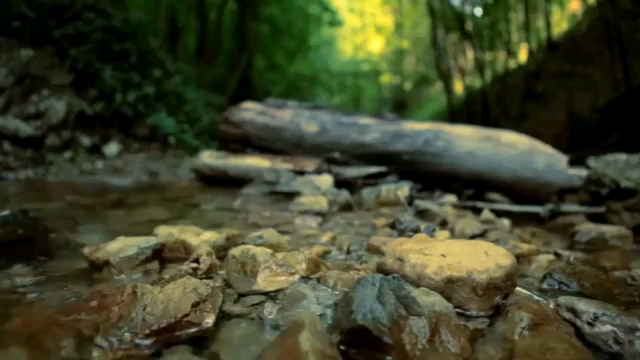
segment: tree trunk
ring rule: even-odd
[[[258,19],[258,0],[237,0],[237,7],[236,30],[237,52],[239,59],[239,65],[235,82],[232,86],[228,103],[235,104],[245,100],[251,99],[255,93],[255,85],[253,79],[253,60],[255,48],[255,39],[256,33],[255,29]]]
[[[194,58],[198,63],[202,63],[204,59],[205,51],[207,43],[207,39],[209,24],[209,11],[208,7],[207,0],[196,0],[196,12],[195,17],[197,20],[197,32],[196,43],[194,51]]]
[[[453,111],[455,97],[455,93],[453,85],[453,80],[451,68],[451,59],[449,55],[446,32],[444,28],[440,23],[438,16],[438,9],[433,1],[428,3],[428,7],[431,24],[431,40],[434,53],[435,66],[439,78],[443,84],[447,101],[447,112],[449,121],[455,121]]]
[[[179,55],[179,47],[182,33],[176,12],[175,6],[168,6],[167,12],[167,29],[166,36],[165,40],[167,45],[167,49],[169,53],[174,59],[178,59]]]
[[[211,38],[209,50],[207,56],[209,66],[216,66],[220,57],[224,50],[223,31],[226,11],[229,4],[230,4],[230,0],[220,0],[217,8],[215,17],[213,23],[213,29],[211,34]]]

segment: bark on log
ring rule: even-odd
[[[447,179],[452,182],[461,182],[496,190],[510,196],[542,201],[547,201],[560,190],[581,187],[585,174],[569,168],[567,155],[546,144],[529,136],[509,130],[495,129],[469,125],[432,122],[398,121],[385,121],[374,117],[349,115],[327,110],[269,106],[258,102],[246,101],[227,111],[219,129],[219,145],[227,149],[252,148],[282,154],[328,157],[337,155],[364,164],[388,166],[396,171],[418,174],[424,182],[430,182],[434,177]]]

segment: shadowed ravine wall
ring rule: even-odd
[[[557,42],[544,48],[524,66],[495,79],[485,87],[486,97],[476,93],[470,95],[452,109],[453,121],[503,127],[519,130],[549,143],[577,157],[604,151],[640,151],[640,143],[632,129],[639,119],[637,105],[640,101],[640,51],[633,50],[640,48],[640,3],[621,0],[603,1],[586,15],[584,20]]]

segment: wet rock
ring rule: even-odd
[[[259,307],[255,306],[252,302],[243,301],[244,297],[239,296],[233,289],[226,289],[225,292],[223,302],[221,309],[222,313],[232,318],[243,317],[247,317],[254,318],[258,311]],[[248,295],[249,298],[256,295]]]
[[[49,229],[36,217],[31,214],[28,210],[22,209],[9,209],[0,211],[0,254],[0,258],[9,261],[17,261],[37,259],[39,257],[52,257],[53,251],[49,236]]]
[[[453,206],[449,205],[442,205],[434,201],[426,200],[419,199],[414,201],[413,206],[416,212],[417,216],[426,221],[439,225],[445,222],[450,219],[455,219],[457,214],[457,210]]]
[[[488,242],[479,240],[439,240],[426,241],[415,237],[411,239],[397,239],[387,244],[383,250],[385,255],[379,266],[384,273],[398,273],[414,284],[436,291],[462,311],[474,316],[484,316],[492,313],[497,305],[514,290],[517,271],[517,263],[515,257],[503,248]]]
[[[635,268],[637,269],[633,269],[626,275],[626,280],[629,285],[640,286],[640,268]]]
[[[354,200],[351,194],[348,190],[344,189],[333,189],[328,191],[325,195],[329,201],[330,207],[330,211],[334,211],[347,210],[353,209],[354,205]]]
[[[240,235],[238,231],[231,229],[218,231],[206,230],[190,225],[159,225],[153,229],[152,234],[160,238],[164,245],[164,257],[170,259],[183,260],[191,256],[194,250],[201,244],[205,244],[214,250],[216,256],[223,258],[229,247],[228,242],[238,241],[237,239]]]
[[[279,183],[273,188],[272,192],[298,195],[290,205],[290,210],[297,212],[323,214],[332,211],[339,210],[344,208],[352,203],[351,195],[346,189],[335,189],[335,180],[332,174],[309,174],[289,179],[285,179]]]
[[[270,227],[277,228],[278,226],[287,225],[293,223],[298,215],[290,212],[282,212],[265,211],[261,212],[256,212],[249,214],[248,223],[253,226],[257,226],[262,228],[266,228]]]
[[[483,209],[479,217],[479,220],[483,223],[487,223],[492,224],[498,222],[499,218],[490,210],[485,208],[486,209]]]
[[[412,217],[398,217],[391,221],[388,225],[391,229],[395,231],[399,237],[410,237],[417,234],[422,233],[426,234],[433,237],[438,229],[434,224],[418,220]]]
[[[537,254],[539,250],[535,245],[529,244],[519,241],[516,235],[504,230],[490,230],[481,238],[504,248],[518,258],[530,256]]]
[[[112,334],[120,334],[122,329],[126,329],[136,339],[131,343],[144,344],[145,340],[151,342],[165,341],[172,337],[180,339],[193,336],[195,332],[211,328],[215,323],[222,298],[221,291],[221,282],[214,280],[199,280],[192,277],[185,277],[161,287],[139,284],[134,284],[124,288],[120,296],[122,300],[129,301],[134,300],[131,316],[122,318],[117,327],[113,329]],[[120,310],[127,308],[121,305]]]
[[[392,219],[384,217],[378,217],[373,220],[373,224],[374,224],[376,230],[376,234],[380,234],[382,236],[389,235],[389,236],[393,234],[393,230],[390,227],[394,221],[394,219]]]
[[[614,306],[600,301],[571,296],[561,296],[556,301],[556,307],[559,314],[566,320],[575,326],[582,334],[586,340],[604,353],[616,355],[621,359],[630,360],[640,358],[640,319],[625,314]]]
[[[417,233],[421,233],[424,226],[424,223],[417,219],[411,216],[399,216],[394,219],[390,221],[383,221],[387,219],[379,219],[376,228],[383,228],[386,226],[395,231],[399,237],[410,237]]]
[[[487,225],[487,230],[495,230],[509,232],[512,230],[512,223],[511,219],[504,217],[499,217],[489,210],[485,208],[480,215],[479,219],[482,223]]]
[[[444,204],[453,205],[458,204],[460,201],[459,197],[455,194],[451,193],[444,193],[438,196],[437,195],[437,199],[440,204]]]
[[[606,205],[605,219],[610,223],[623,226],[627,228],[637,230],[640,225],[640,196],[635,196],[635,197],[621,201],[609,201]]]
[[[310,196],[299,196],[294,199],[291,203],[289,207],[290,210],[299,213],[321,214],[325,214],[329,212],[330,208],[329,201],[326,196],[320,195],[314,195]]]
[[[358,279],[371,273],[368,269],[358,268],[355,267],[350,269],[337,270],[329,270],[322,274],[318,279],[321,284],[337,291],[346,291],[352,288]]]
[[[89,262],[90,267],[96,272],[105,274],[109,273],[114,275],[127,274],[130,270],[141,269],[151,266],[155,263],[159,267],[159,262],[166,264],[180,262],[184,262],[184,275],[189,274],[199,277],[215,274],[219,268],[219,263],[214,248],[226,249],[226,241],[224,235],[220,232],[205,231],[196,227],[188,226],[158,226],[154,232],[160,236],[145,236],[131,237],[121,236],[108,242],[93,246],[84,247],[83,253]],[[169,277],[178,275],[164,274]]]
[[[521,262],[521,275],[527,276],[541,280],[543,277],[557,261],[556,257],[552,254],[540,254],[528,258]]]
[[[385,254],[385,248],[388,244],[400,239],[407,240],[411,239],[415,242],[427,242],[435,240],[445,240],[450,239],[450,234],[446,231],[437,231],[435,235],[438,237],[433,237],[423,233],[419,233],[412,236],[410,238],[406,237],[396,238],[398,237],[372,236],[367,242],[365,249],[372,254],[383,255]]]
[[[366,250],[367,251],[373,254],[384,255],[384,249],[386,245],[392,242],[398,238],[390,237],[378,236],[374,236],[367,241]]]
[[[566,215],[559,216],[545,224],[544,229],[546,230],[562,236],[571,237],[573,231],[576,226],[585,223],[589,222],[584,214],[570,214]]]
[[[517,236],[519,241],[533,245],[542,252],[549,253],[559,249],[567,249],[570,245],[570,240],[559,235],[543,229],[541,228],[530,226],[524,226],[526,227],[517,228],[514,232]]]
[[[302,215],[295,218],[294,223],[294,227],[298,230],[303,230],[312,229],[314,230],[319,229],[324,219],[320,216],[306,215]]]
[[[202,150],[193,160],[191,166],[193,172],[201,179],[207,182],[212,182],[217,180],[252,181],[269,185],[269,190],[273,190],[273,185],[287,183],[298,177],[294,172],[315,172],[324,165],[322,160],[298,156],[287,156],[256,154],[235,154],[212,150]]]
[[[242,245],[231,249],[227,255],[224,262],[224,267],[227,276],[227,280],[236,291],[241,294],[273,292],[287,287],[296,282],[300,277],[296,270],[288,264],[276,258],[275,254],[270,248],[248,245]]]
[[[341,293],[320,284],[314,280],[301,280],[278,294],[276,302],[266,302],[263,306],[261,312],[261,317],[269,328],[278,331],[282,330],[301,312],[311,312],[318,316],[327,327],[334,318],[336,300],[340,299]]]
[[[534,302],[527,298],[519,295],[512,295],[506,304],[506,308],[494,325],[485,330],[484,337],[479,340],[474,350],[474,360],[530,360],[560,358],[568,360],[592,360],[594,355],[583,345],[575,335],[573,328],[562,320],[550,307]]]
[[[627,270],[630,266],[630,263],[633,257],[633,253],[628,250],[618,248],[614,248],[614,249],[596,252],[597,253],[592,253],[594,262],[596,267],[609,271]]]
[[[259,354],[269,345],[276,335],[275,333],[267,331],[261,322],[257,320],[251,320],[239,318],[234,318],[222,324],[216,332],[209,348],[211,352],[215,353],[220,360],[256,359]]]
[[[108,271],[113,274],[123,273],[156,259],[160,258],[159,252],[162,250],[163,243],[157,236],[148,236],[132,237],[120,236],[109,242],[93,246],[83,248],[83,254],[87,259],[91,268],[95,271],[99,272]]]
[[[310,247],[304,247],[299,250],[304,253],[308,256],[313,257],[320,259],[324,258],[332,252],[332,249],[329,247],[321,244],[319,245],[314,245]],[[320,237],[320,241],[324,242],[327,237],[331,236],[331,234],[325,234]]]
[[[193,348],[189,346],[185,345],[179,345],[170,348],[163,351],[160,360],[202,360],[202,358],[194,354]]]
[[[263,303],[268,299],[267,296],[263,295],[247,295],[249,296],[244,296],[239,298],[237,303],[243,306],[250,307],[259,305]]]
[[[281,252],[276,254],[275,257],[282,262],[292,267],[300,275],[304,277],[311,277],[327,270],[328,266],[319,257],[314,254],[312,248],[307,251],[303,250],[296,250],[288,252]]]
[[[471,348],[468,341],[468,331],[456,318],[453,306],[436,293],[424,288],[413,288],[397,275],[385,276],[375,274],[360,278],[350,291],[341,298],[336,307],[336,313],[332,328],[342,337],[340,344],[352,357],[372,359],[383,359],[387,356],[401,360],[438,358],[457,359],[469,359],[471,355]]]
[[[633,235],[632,231],[622,226],[617,225],[601,224],[587,222],[575,226],[572,232],[572,248],[585,251],[596,251],[609,249],[613,247],[628,248],[633,247]]]
[[[266,247],[276,252],[286,251],[289,247],[289,237],[285,236],[281,234],[276,230],[272,228],[267,228],[252,233],[248,235],[245,239],[245,243],[250,245]]]
[[[218,260],[214,251],[207,243],[202,243],[196,247],[189,258],[184,265],[184,267],[192,271],[192,275],[199,278],[207,277],[218,272],[221,266],[219,260]]]
[[[379,207],[398,206],[407,206],[410,201],[410,197],[413,191],[413,183],[406,181],[400,181],[402,182],[384,184],[362,188],[357,196],[356,201],[363,209],[374,209]]]
[[[85,354],[89,351],[109,359],[123,359],[150,353],[169,344],[195,336],[212,328],[215,323],[222,298],[222,283],[217,280],[199,280],[192,277],[186,277],[162,286],[155,286],[143,284],[134,284],[98,289],[86,298],[59,309],[47,309],[27,308],[15,313],[6,326],[15,344],[29,344],[32,351],[48,352],[48,356],[36,358],[57,358],[64,353]]]
[[[471,239],[476,238],[483,235],[487,230],[487,226],[484,225],[480,220],[473,216],[463,216],[455,220],[452,226],[452,234],[455,238],[462,239]]]
[[[293,321],[288,326],[257,358],[259,360],[279,360],[283,359],[298,360],[342,360],[336,345],[331,338],[326,332],[323,323],[316,315],[307,312],[301,314]]]
[[[274,191],[280,193],[288,193],[306,196],[322,195],[326,194],[333,189],[335,189],[335,180],[332,174],[323,173],[325,174],[308,174],[296,177],[287,181],[281,182],[275,186]]]
[[[550,293],[553,294],[582,296],[610,303],[619,306],[628,306],[640,302],[640,289],[633,286],[629,286],[624,279],[614,277],[601,270],[578,264],[570,264],[553,268],[544,275],[540,287]]]
[[[559,262],[566,264],[572,264],[593,265],[594,258],[593,255],[580,251],[559,249],[554,251],[553,250],[553,254]]]

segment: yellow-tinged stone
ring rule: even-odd
[[[300,274],[291,265],[277,257],[275,252],[265,247],[249,245],[242,245],[232,248],[228,253],[224,263],[224,268],[227,275],[227,279],[238,293],[267,292],[274,291],[288,287],[300,278]]]
[[[411,240],[418,241],[432,241],[435,239],[430,236],[426,234],[422,233],[416,233],[418,234],[414,234],[411,238]]]
[[[295,250],[297,251],[283,252],[275,254],[276,258],[294,268],[298,274],[305,277],[309,277],[327,269],[327,265],[323,261],[300,250]]]
[[[225,270],[228,272],[234,272],[248,277],[255,278],[257,275],[262,265],[268,260],[274,256],[274,251],[265,247],[249,245],[240,245],[229,250],[229,251],[225,260]]]
[[[376,229],[380,229],[388,227],[391,224],[392,220],[387,218],[379,217],[374,220],[375,225]]]
[[[489,242],[478,240],[455,240],[425,241],[421,239],[412,239],[400,238],[388,243],[383,247],[384,257],[380,264],[384,272],[399,273],[414,284],[436,291],[457,307],[476,315],[485,315],[491,313],[504,297],[512,292],[516,285],[517,265],[516,258],[505,249]]]
[[[157,250],[162,247],[162,242],[155,236],[136,236],[132,237],[124,236],[120,236],[108,242],[83,248],[82,253],[88,260],[93,268],[101,270],[106,267],[110,267],[114,270],[129,270],[149,260]]]
[[[450,231],[446,230],[439,230],[435,232],[434,238],[437,240],[446,240],[451,239],[452,236]]]
[[[160,225],[153,229],[153,234],[164,240],[172,241],[173,240],[179,240],[187,242],[194,248],[203,243],[210,244],[218,243],[227,241],[226,240],[224,235],[217,231],[205,230],[195,226],[187,225]]]
[[[296,212],[324,214],[329,212],[330,206],[329,201],[327,197],[322,195],[304,195],[296,197],[291,203],[290,206],[290,210]]]

